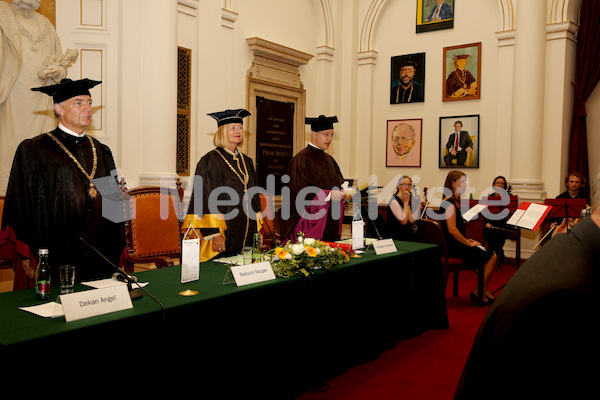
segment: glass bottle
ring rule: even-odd
[[[254,242],[252,254],[253,262],[260,262],[261,260],[261,253],[260,234],[255,232],[254,237]]]
[[[50,271],[50,267],[48,261],[48,249],[43,248],[38,250],[38,254],[39,258],[35,276],[35,283],[36,297],[41,300],[47,300],[50,296],[51,282]]]

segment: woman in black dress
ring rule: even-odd
[[[462,259],[468,265],[479,266],[484,265],[484,274],[483,289],[476,286],[470,294],[470,299],[475,303],[479,290],[483,290],[484,300],[484,304],[489,305],[494,301],[494,297],[488,289],[488,285],[496,265],[496,254],[487,250],[477,241],[473,239],[469,239],[465,237],[465,221],[463,218],[460,207],[460,199],[466,188],[466,175],[460,171],[450,171],[447,176],[445,183],[444,196],[446,196],[442,202],[439,210],[444,214],[441,223],[446,239],[449,256]]]
[[[413,186],[411,178],[407,176],[402,176],[399,180],[396,190],[389,202],[387,208],[387,230],[391,237],[396,240],[411,241],[420,241],[414,230],[415,226],[415,221],[419,218],[420,206],[420,202],[419,198],[412,195],[412,190]]]

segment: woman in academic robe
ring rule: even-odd
[[[390,236],[395,240],[410,241],[419,241],[419,238],[414,229],[416,220],[419,218],[420,206],[420,202],[419,198],[412,195],[413,184],[411,178],[407,176],[402,176],[399,180],[396,190],[388,204],[387,211],[387,229]]]
[[[477,282],[474,289],[470,294],[471,301],[476,302],[480,290],[483,290],[483,305],[491,305],[495,299],[488,289],[488,283],[489,283],[496,264],[496,253],[486,250],[478,241],[465,237],[465,230],[466,226],[465,221],[461,212],[460,203],[461,196],[467,187],[466,176],[463,172],[454,170],[449,172],[446,179],[444,193],[445,197],[440,205],[441,219],[441,224],[446,240],[449,256],[455,258],[460,258],[468,265],[479,268],[483,265],[484,271],[483,287],[478,287]]]
[[[252,246],[255,233],[260,230],[260,198],[256,189],[248,193],[251,188],[258,186],[253,160],[241,152],[238,147],[243,143],[244,130],[243,119],[251,114],[246,109],[236,109],[207,114],[216,120],[218,128],[213,141],[215,148],[201,158],[196,167],[193,190],[186,219],[183,225],[185,229],[191,223],[194,228],[199,229],[202,237],[201,244],[201,260],[205,261],[220,255],[230,255],[239,254],[244,246]]]

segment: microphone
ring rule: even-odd
[[[86,245],[96,253],[100,256],[110,265],[117,271],[113,274],[113,278],[127,283],[128,288],[131,299],[134,300],[138,299],[142,297],[142,293],[137,289],[133,289],[131,285],[133,283],[137,283],[137,278],[131,276],[127,274],[115,265],[97,249],[86,241],[86,240],[81,237],[79,239]],[[140,288],[142,286],[138,285]]]
[[[90,248],[99,255],[110,265],[116,270],[115,274],[118,280],[126,281],[131,299],[134,300],[138,299],[142,297],[142,293],[137,289],[132,289],[131,283],[134,283],[143,291],[147,294],[159,304],[162,310],[163,321],[165,318],[165,310],[163,304],[142,287],[137,281],[137,277],[131,276],[127,274],[119,268],[100,252],[100,251],[90,244],[84,239],[81,236],[79,239]]]

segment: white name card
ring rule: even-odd
[[[373,242],[373,244],[376,254],[379,255],[396,252],[398,250],[397,249],[393,240],[394,239],[384,239],[382,240],[378,240]]]
[[[115,286],[98,289],[77,292],[60,296],[60,301],[63,307],[66,322],[68,322],[123,310],[133,308],[127,285],[124,284]]]
[[[276,279],[274,272],[269,262],[263,262],[231,267],[231,271],[235,280],[237,286],[240,286]]]
[[[193,281],[199,280],[199,271],[200,249],[200,244],[199,239],[188,239],[186,240],[182,240],[181,250],[181,283],[187,283]]]

